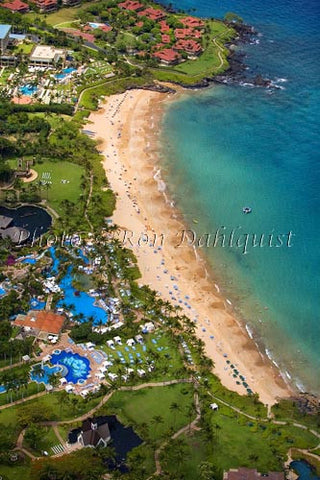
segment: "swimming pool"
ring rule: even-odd
[[[6,290],[1,287],[0,288],[0,297],[4,295],[5,295],[6,291]]]
[[[50,376],[61,371],[61,367],[57,365],[58,366],[51,367],[48,365],[43,365],[42,369],[43,373],[42,375],[36,374],[34,373],[34,369],[36,365],[40,365],[42,364],[37,364],[32,367],[32,368],[30,372],[30,376],[31,380],[36,382],[39,383],[49,384],[49,380]]]
[[[62,70],[62,73],[56,74],[55,77],[57,79],[62,79],[66,77],[66,76],[74,71],[76,71],[76,69],[71,67],[70,68],[66,68]]]
[[[37,86],[33,86],[29,84],[28,84],[19,88],[20,92],[25,95],[30,96],[34,94],[38,89],[38,87]]]
[[[93,322],[94,325],[103,324],[107,323],[107,315],[106,311],[101,308],[94,305],[96,299],[92,297],[85,292],[76,292],[76,291],[72,284],[73,279],[72,272],[72,267],[69,267],[66,274],[60,282],[59,286],[62,290],[64,294],[64,298],[58,302],[58,307],[62,307],[64,303],[68,305],[73,305],[74,308],[70,309],[73,315],[83,315],[83,321],[88,321],[88,317],[93,317],[94,321]]]
[[[35,298],[31,298],[31,299],[29,303],[32,310],[43,310],[46,304],[46,302],[42,302]]]
[[[6,390],[5,386],[1,385],[0,386],[0,394],[3,393],[7,392],[6,391]]]
[[[83,357],[76,353],[61,351],[59,354],[53,353],[50,362],[54,365],[61,365],[66,367],[66,371],[64,375],[67,381],[75,384],[81,379],[85,380],[88,376],[90,371],[91,371],[90,362],[87,358]]]

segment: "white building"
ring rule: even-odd
[[[64,49],[58,49],[52,46],[48,46],[38,45],[33,50],[29,58],[29,63],[36,66],[49,66],[57,64],[60,60],[64,62],[66,57],[66,53]]]

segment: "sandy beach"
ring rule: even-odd
[[[280,397],[288,396],[292,393],[281,377],[280,372],[260,353],[242,325],[237,320],[233,313],[231,304],[219,294],[219,288],[206,273],[205,263],[190,246],[177,247],[183,226],[176,211],[167,202],[163,191],[164,185],[159,175],[159,165],[157,161],[157,148],[159,124],[163,110],[164,102],[175,100],[177,94],[166,94],[142,90],[134,90],[107,98],[99,110],[91,114],[86,128],[94,133],[94,138],[102,140],[99,148],[104,154],[104,166],[108,180],[117,197],[117,203],[113,218],[113,222],[123,228],[123,233],[119,237],[127,248],[132,248],[137,258],[142,277],[138,283],[147,284],[160,293],[162,300],[168,300],[174,305],[179,305],[187,316],[195,322],[197,334],[205,343],[206,354],[215,362],[214,371],[226,387],[245,395],[246,391],[242,385],[237,385],[229,364],[233,364],[245,379],[252,391],[258,393],[262,402],[271,405]]]

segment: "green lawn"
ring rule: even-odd
[[[0,411],[0,423],[5,425],[5,426],[18,424],[18,414],[25,406],[34,408],[36,413],[38,407],[47,411],[48,416],[48,420],[57,420],[62,421],[67,420],[71,420],[80,416],[96,406],[101,399],[101,397],[85,400],[78,396],[71,394],[64,398],[64,392],[57,392],[53,393],[47,394],[41,397],[25,402],[22,404],[10,407]]]
[[[68,200],[74,203],[78,202],[81,192],[81,177],[85,171],[83,167],[76,164],[64,161],[51,161],[47,160],[42,163],[37,163],[33,168],[38,174],[37,179],[33,182],[26,184],[27,186],[38,185],[39,181],[46,179],[46,175],[50,175],[49,179],[52,183],[47,190],[45,186],[41,186],[41,192],[42,198],[47,199],[49,203],[58,213],[61,212],[60,203],[63,200]],[[16,167],[16,160],[11,160],[9,163],[11,167]],[[62,183],[62,180],[67,180],[67,182]]]
[[[30,472],[30,467],[26,465],[16,465],[12,466],[6,465],[1,465],[1,475],[3,475],[3,479],[6,480],[11,480],[24,479],[26,480],[30,478],[29,476]]]
[[[14,49],[14,53],[20,53],[25,55],[29,55],[33,49],[35,45],[34,43],[28,42],[26,44],[26,42],[16,46]]]
[[[52,427],[44,426],[39,426],[42,435],[39,443],[35,448],[31,448],[25,439],[23,445],[23,446],[32,452],[35,456],[42,456],[42,451],[47,451],[51,455],[55,455],[51,448],[56,445],[61,444],[57,437]]]
[[[45,20],[47,24],[54,26],[65,22],[72,21],[78,18],[78,13],[83,9],[83,5],[79,7],[69,8],[62,8],[55,12],[45,15],[45,18],[42,14],[32,12],[27,14],[28,18],[34,21],[37,18],[45,19]]]
[[[141,379],[142,382],[149,381],[160,381],[186,377],[183,371],[183,362],[180,354],[175,345],[167,334],[160,333],[156,333],[143,336],[144,340],[144,345],[137,344],[132,348],[127,346],[125,342],[120,346],[116,346],[115,350],[105,345],[99,347],[103,350],[114,360],[114,366],[107,370],[114,373],[119,373],[119,367],[122,371],[123,375],[126,365],[136,371],[138,368],[146,370],[147,376]],[[155,368],[154,371],[148,374],[148,360],[154,361]],[[127,362],[126,364],[120,363],[117,352],[121,353]],[[135,384],[137,377],[135,377]],[[137,362],[141,359],[141,362]]]
[[[215,466],[215,478],[220,476],[224,470],[241,466],[255,468],[260,472],[275,471],[282,471],[283,462],[290,447],[295,446],[299,448],[311,447],[317,444],[317,440],[311,433],[289,426],[279,426],[248,421],[220,408],[219,411],[212,413],[211,423],[212,429],[207,438],[204,430],[195,433],[190,437],[186,436],[182,437],[186,444],[183,450],[183,457],[179,468],[185,480],[192,480],[199,477],[198,464],[204,461],[210,461]],[[176,459],[172,458],[169,448],[163,452],[163,465],[167,467],[169,471],[174,472],[177,468]]]
[[[204,35],[204,52],[195,60],[188,60],[174,67],[160,67],[157,69],[151,69],[158,80],[178,82],[185,84],[190,84],[195,83],[208,76],[212,76],[224,70],[228,65],[227,58],[228,50],[222,45],[235,36],[235,32],[220,21],[209,21],[210,30],[210,34]],[[222,50],[212,42],[215,38],[223,50]],[[220,55],[223,60],[222,66],[221,64]],[[208,35],[209,39],[206,38]]]
[[[161,438],[167,438],[171,431],[176,431],[191,421],[188,415],[188,409],[193,403],[193,384],[176,384],[169,386],[148,388],[130,392],[119,391],[113,394],[109,402],[101,409],[101,413],[115,414],[126,424],[132,425],[137,429],[137,433],[143,438],[147,437],[152,440],[159,442]],[[176,410],[170,408],[174,402],[180,407]],[[160,422],[153,418],[158,415],[161,417]],[[196,416],[194,413],[192,419]]]

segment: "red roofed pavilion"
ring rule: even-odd
[[[126,2],[122,2],[118,4],[118,7],[126,10],[138,12],[144,8],[144,5],[138,2],[139,1],[129,0],[124,1]]]
[[[164,19],[166,17],[166,13],[163,11],[158,9],[154,9],[150,7],[138,13],[138,16],[144,16],[150,19],[150,20],[157,21]]]
[[[171,40],[170,35],[164,34],[162,34],[161,39],[162,39],[162,43],[166,44],[170,44],[171,42]]]
[[[161,51],[159,51],[154,53],[153,56],[154,57],[160,60],[163,64],[168,65],[173,65],[178,63],[181,59],[181,55],[172,49],[165,49]]]
[[[25,3],[20,0],[13,0],[12,2],[8,2],[0,5],[2,7],[8,9],[12,12],[14,12],[25,13],[29,11],[29,5]]]
[[[205,23],[201,20],[197,18],[193,17],[186,17],[182,19],[179,19],[180,22],[187,27],[200,28],[204,27]]]
[[[29,311],[28,315],[18,315],[14,322],[13,322],[15,326],[19,326],[30,332],[36,336],[41,336],[41,338],[46,338],[49,334],[58,335],[61,331],[65,322],[65,318],[61,315],[59,315],[51,311],[37,310]]]
[[[179,50],[184,51],[188,54],[193,56],[198,55],[202,52],[202,48],[200,44],[193,40],[192,39],[188,40],[182,40],[182,39],[177,42],[176,43],[173,48],[176,50]]]

